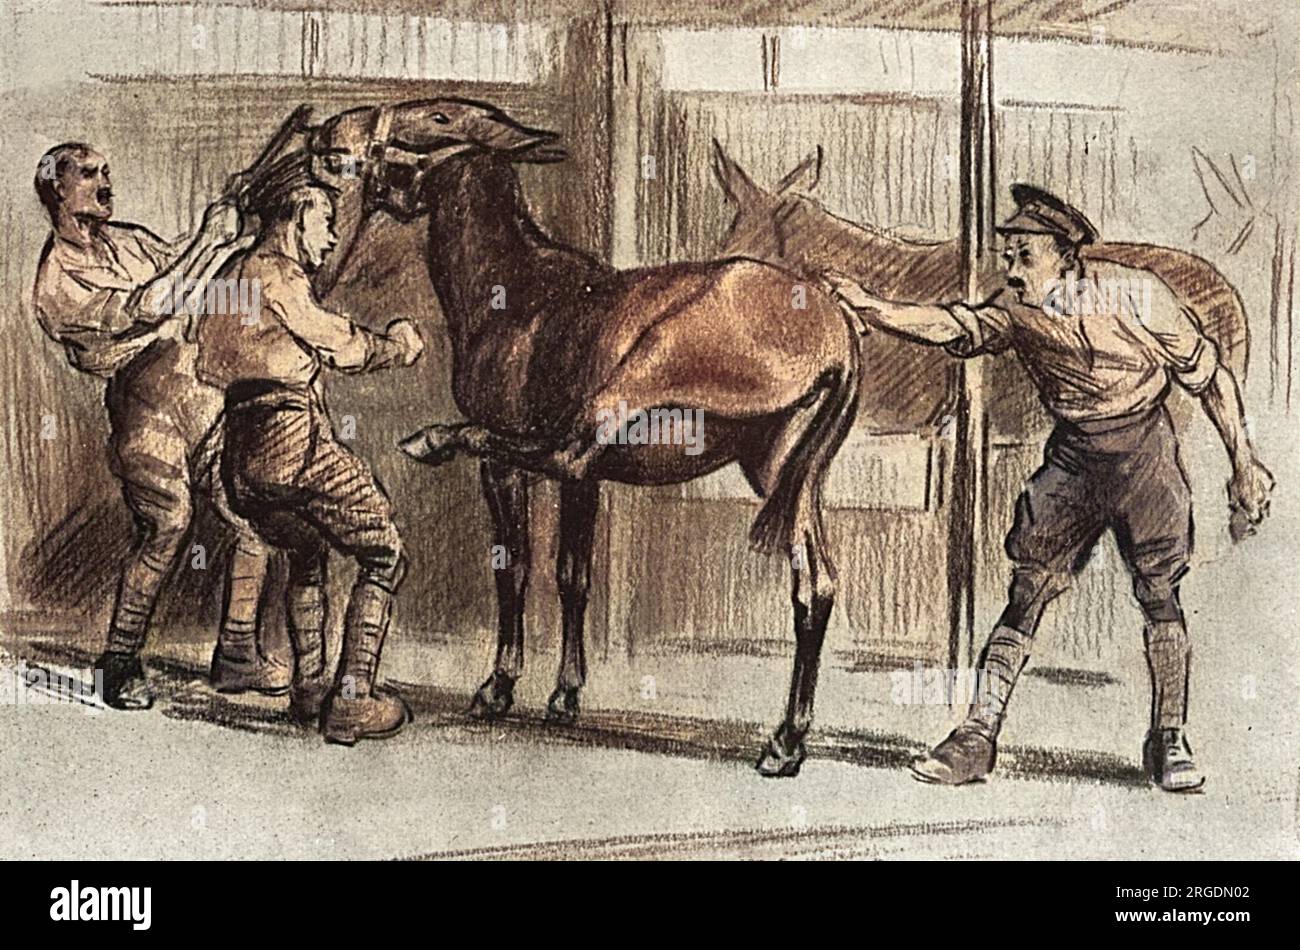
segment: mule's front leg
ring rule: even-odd
[[[530,567],[529,522],[529,499],[526,473],[491,461],[483,461],[480,468],[482,488],[494,526],[493,540],[495,546],[493,563],[498,602],[498,649],[493,672],[475,694],[469,714],[475,718],[492,719],[506,715],[513,703],[513,687],[523,669],[525,597]],[[499,564],[496,555],[505,555],[505,564]]]
[[[812,723],[813,706],[822,647],[834,600],[835,588],[834,569],[826,552],[818,519],[798,534],[799,540],[792,550],[792,595],[796,641],[796,651],[791,688],[785,720],[773,735],[756,766],[764,777],[791,777],[797,775],[806,755],[804,739]]]
[[[556,686],[548,702],[547,718],[570,723],[578,717],[580,689],[584,686],[586,673],[584,642],[584,625],[590,580],[594,530],[599,504],[599,483],[593,479],[561,483],[560,534],[556,567],[557,585],[560,593],[563,619],[563,653]]]

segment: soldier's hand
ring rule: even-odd
[[[183,313],[166,318],[156,325],[154,332],[160,340],[180,340],[184,334],[185,320]]]
[[[834,294],[851,307],[858,310],[871,309],[877,309],[878,299],[869,294],[858,282],[844,275],[834,272],[828,272],[824,275]]]
[[[251,233],[240,237],[225,246],[224,250],[229,253],[232,257],[245,252],[252,248],[258,241],[258,235]]]
[[[838,305],[850,318],[859,335],[865,335],[870,332],[874,321],[881,318],[880,306],[885,302],[866,291],[859,283],[841,274],[829,271],[824,276]]]
[[[222,244],[234,241],[240,234],[242,227],[242,217],[232,200],[222,199],[209,206],[205,211],[201,227],[202,234],[211,241]]]
[[[1233,535],[1236,540],[1255,533],[1255,528],[1269,513],[1270,495],[1276,483],[1270,471],[1252,455],[1234,468],[1233,474],[1227,485],[1229,504],[1233,514]]]
[[[418,329],[414,323],[408,319],[402,318],[390,322],[385,331],[386,336],[398,344],[402,352],[402,366],[408,366],[417,361],[424,349],[424,343]]]
[[[137,291],[138,296],[137,303],[140,321],[155,325],[172,314],[177,304],[176,297],[177,285],[168,277],[158,277]]]

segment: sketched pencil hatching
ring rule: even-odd
[[[5,151],[15,172],[1,183],[5,490],[0,491],[0,730],[0,855],[247,858],[1295,857],[1296,706],[1294,473],[1296,72],[1300,11],[1286,2],[967,0],[951,4],[513,0],[322,0],[15,0],[0,5]],[[56,764],[16,760],[23,747],[86,763],[93,802],[69,795]],[[174,813],[187,836],[159,830],[146,817]]]

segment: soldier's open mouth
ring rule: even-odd
[[[96,198],[100,204],[106,204],[110,202],[112,198],[112,192],[110,188],[99,188],[96,193]]]

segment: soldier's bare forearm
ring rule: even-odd
[[[183,285],[190,289],[184,300],[183,313],[188,314],[203,313],[208,282],[214,278],[224,269],[234,256],[248,249],[255,241],[255,237],[249,236],[228,244],[219,245],[210,249],[195,265],[199,269],[193,283]],[[194,320],[187,320],[184,327],[185,338],[192,342],[195,325]]]
[[[898,303],[878,299],[861,311],[868,324],[878,328],[923,344],[941,345],[951,342],[962,335],[962,328],[949,311],[940,306]]]
[[[248,237],[228,243],[219,243],[210,239],[198,242],[142,289],[136,306],[139,319],[148,324],[163,320],[180,312],[192,312],[202,299],[207,285],[227,264],[235,255],[248,249],[255,239]]]
[[[1220,364],[1200,397],[1202,406],[1221,438],[1234,469],[1238,468],[1255,458],[1255,451],[1246,426],[1244,408],[1238,385],[1231,371]]]
[[[192,246],[139,291],[135,307],[138,319],[150,323],[159,321],[175,314],[178,288],[182,289],[192,286],[188,281],[195,279],[203,272],[205,263],[212,259],[212,249],[207,247],[196,247]]]
[[[869,292],[855,280],[840,274],[827,274],[827,279],[841,304],[852,309],[870,326],[922,343],[939,345],[951,342],[963,334],[964,329],[952,313],[942,306],[896,302],[879,297]]]
[[[1254,533],[1255,527],[1268,515],[1270,495],[1276,484],[1273,476],[1258,458],[1247,427],[1239,388],[1234,375],[1220,364],[1200,398],[1205,411],[1222,438],[1232,464],[1232,474],[1226,487],[1231,514],[1230,529],[1234,542]]]
[[[237,244],[242,224],[238,211],[229,200],[219,200],[207,208],[201,225],[184,251],[138,292],[135,305],[143,320],[157,320],[174,313],[176,298],[187,293],[195,283],[203,284],[214,275],[219,266],[214,267],[214,261],[218,261],[225,247],[225,260],[233,253],[229,246]]]

